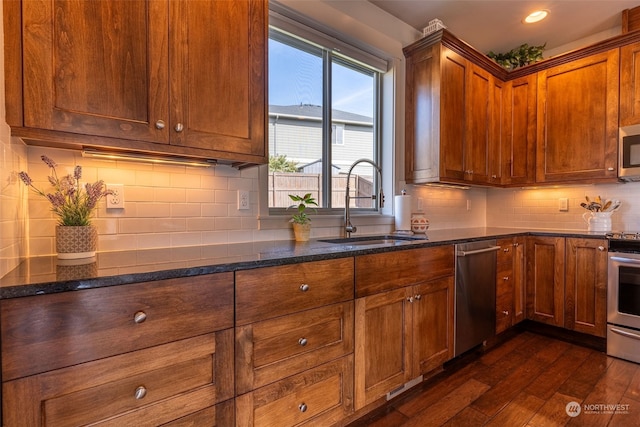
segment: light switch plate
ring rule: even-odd
[[[558,205],[558,207],[559,211],[564,212],[568,211],[568,198],[559,198]]]

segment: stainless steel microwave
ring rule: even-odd
[[[623,181],[640,181],[640,124],[620,128],[619,136],[618,163],[618,178]]]

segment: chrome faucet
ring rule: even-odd
[[[381,167],[379,166],[371,160],[363,158],[355,161],[350,167],[347,177],[345,200],[345,223],[344,225],[345,237],[350,238],[351,234],[357,231],[357,228],[351,224],[350,215],[350,200],[353,199],[364,199],[363,198],[375,200],[378,198],[375,194],[369,197],[361,196],[350,197],[350,178],[352,171],[357,164],[362,163],[368,163],[374,167],[377,170],[379,179],[379,206],[381,209],[384,205],[384,194],[382,188],[382,174]]]

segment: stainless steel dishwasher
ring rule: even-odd
[[[455,272],[456,284],[455,339],[454,354],[457,356],[484,342],[488,338],[495,334],[495,323],[496,252],[501,248],[496,245],[496,240],[484,240],[456,245],[456,268]]]

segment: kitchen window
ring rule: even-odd
[[[380,162],[379,98],[381,87],[381,77],[387,66],[386,62],[365,52],[272,11],[270,18],[269,47],[269,119],[268,126],[269,148],[268,197],[270,212],[278,214],[293,203],[287,195],[311,193],[319,203],[318,214],[344,208],[347,174],[351,165],[358,159],[365,158]],[[381,184],[372,166],[362,162],[352,172],[350,182],[351,196],[367,196],[379,193],[377,189]],[[377,200],[354,199],[352,209],[373,210],[378,209]]]

